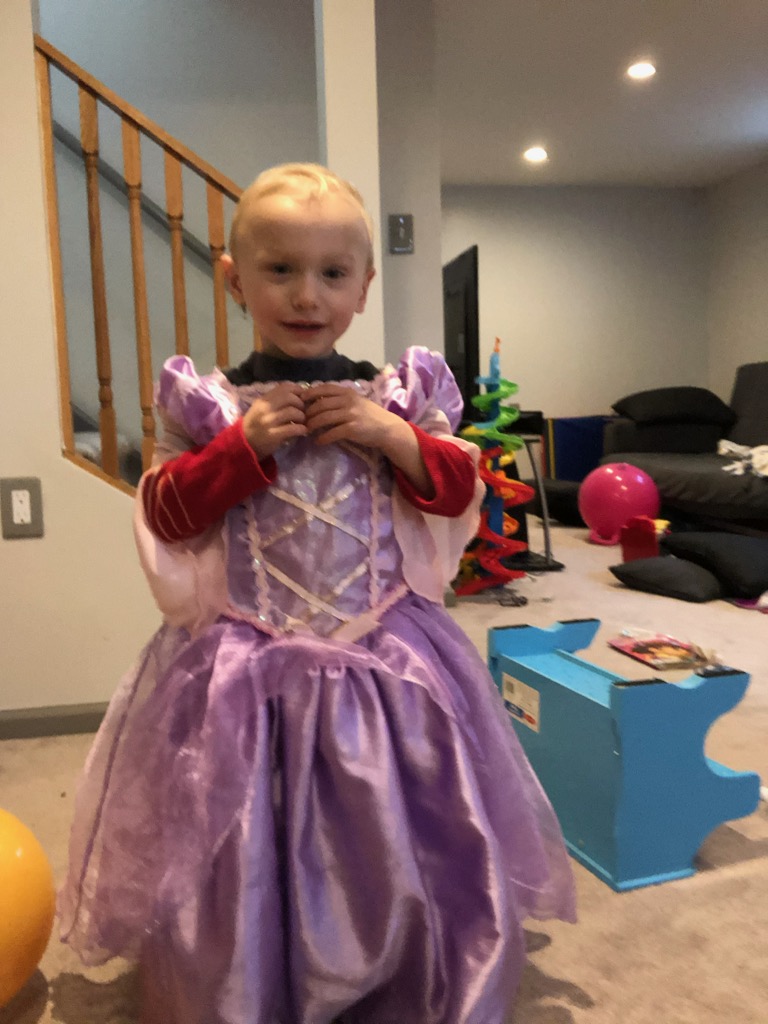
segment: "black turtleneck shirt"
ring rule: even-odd
[[[333,382],[348,380],[373,380],[379,372],[373,364],[366,361],[356,362],[334,351],[330,355],[314,359],[303,359],[281,358],[254,351],[241,365],[223,371],[225,375],[234,386],[242,386],[258,382],[286,381]]]

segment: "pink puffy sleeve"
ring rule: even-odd
[[[396,487],[393,493],[393,520],[395,535],[403,555],[403,566],[406,583],[415,593],[441,604],[446,588],[456,574],[460,557],[477,530],[485,488],[478,476],[473,499],[461,516],[450,518],[428,514],[413,507]],[[463,401],[455,380],[442,355],[422,347],[412,347],[405,352],[397,368],[389,367],[381,374],[379,400],[383,406],[434,436],[448,441],[469,454],[477,467],[480,451],[477,446],[452,435],[462,416]]]
[[[134,534],[140,561],[154,598],[165,620],[172,625],[186,628],[193,634],[211,624],[226,604],[226,592],[224,542],[220,527],[216,526],[187,541],[166,544],[151,531],[145,517],[142,490],[147,474],[140,482],[134,509]],[[240,413],[225,377],[218,371],[200,378],[189,358],[176,356],[165,363],[156,388],[156,407],[165,432],[157,445],[154,460],[156,464],[175,457],[194,445],[206,444],[237,419]]]

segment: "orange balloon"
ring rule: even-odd
[[[26,983],[34,972],[47,946],[52,931],[55,909],[55,894],[52,870],[45,854],[34,834],[20,821],[7,811],[0,810],[0,934],[0,1007],[4,1006]]]

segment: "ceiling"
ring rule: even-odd
[[[440,111],[443,184],[564,184],[706,186],[768,158],[768,0],[434,0],[437,19],[437,86]],[[623,76],[627,65],[642,58],[653,59],[658,73],[648,81],[633,84]],[[537,143],[548,148],[548,163],[534,167],[521,159],[522,150]]]

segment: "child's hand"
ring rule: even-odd
[[[313,386],[305,392],[307,432],[315,435],[316,442],[323,445],[341,441],[350,441],[379,450],[392,464],[403,472],[420,494],[427,498],[434,497],[434,487],[421,455],[417,438],[406,421],[365,398],[352,388],[332,383]]]
[[[306,405],[306,425],[308,433],[315,435],[316,442],[323,445],[341,441],[352,441],[364,446],[382,449],[391,441],[393,432],[398,430],[403,421],[398,417],[365,398],[353,388],[333,383],[315,385],[304,393]]]
[[[303,390],[297,383],[285,382],[276,386],[254,401],[243,418],[243,430],[247,441],[261,460],[273,454],[282,444],[291,439],[307,435]]]

